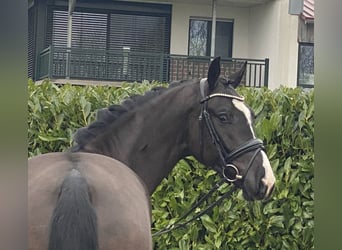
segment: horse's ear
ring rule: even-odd
[[[235,88],[240,84],[241,80],[242,79],[245,72],[246,71],[247,61],[243,64],[243,65],[241,69],[233,74],[228,81],[228,84],[233,86],[233,88]]]
[[[209,86],[209,93],[210,93],[215,89],[217,82],[218,79],[220,74],[220,57],[216,57],[210,64],[208,72],[208,76],[207,78]]]

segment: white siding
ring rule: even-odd
[[[288,12],[288,1],[284,0],[276,0],[260,6],[255,7],[250,9],[249,28],[249,57],[254,58],[270,58],[269,79],[269,88],[273,89],[282,85],[292,87],[296,87],[297,71],[298,43],[297,44],[298,17],[289,15]]]

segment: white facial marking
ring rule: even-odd
[[[261,151],[262,158],[263,164],[262,164],[265,169],[265,175],[263,179],[262,177],[262,182],[267,186],[266,197],[268,196],[271,190],[272,186],[274,186],[276,180],[268,158],[265,152],[263,151]]]
[[[252,133],[254,139],[256,138],[255,135],[252,125],[252,117],[251,112],[248,108],[243,102],[239,100],[233,99],[232,101],[233,105],[245,115],[246,119]]]
[[[262,181],[265,185],[267,187],[266,196],[266,197],[270,194],[271,190],[271,189],[274,185],[276,180],[268,158],[265,152],[261,150],[262,160],[262,165],[265,169],[265,175],[262,179]],[[242,112],[245,116],[248,124],[252,133],[254,139],[256,138],[255,135],[252,125],[252,119],[251,112],[245,104],[241,101],[233,99],[232,101],[235,107]]]

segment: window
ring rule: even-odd
[[[298,86],[307,87],[313,87],[314,85],[314,47],[313,43],[299,43],[298,62],[298,80],[297,82]]]
[[[189,32],[189,47],[188,54],[191,56],[210,56],[211,52],[211,35],[212,21],[203,19],[194,19],[190,19]],[[216,21],[215,49],[215,56],[220,56],[226,58],[232,58],[232,48],[233,26],[233,22],[227,20],[225,21]]]
[[[54,75],[62,75],[67,74],[66,70],[70,68],[71,77],[95,79],[99,78],[103,79],[126,80],[131,81],[154,80],[167,81],[167,62],[163,54],[169,54],[170,34],[170,13],[140,13],[132,11],[127,11],[120,13],[99,10],[99,13],[77,11],[73,12],[72,21],[72,53],[70,53],[70,58],[71,66],[66,67],[66,52],[68,28],[68,12],[65,10],[55,10],[51,9],[49,15],[49,22],[51,31],[47,38],[47,45],[53,45],[56,49],[54,55],[54,66],[60,71]]]

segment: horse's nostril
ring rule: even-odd
[[[271,196],[274,190],[275,185],[272,185],[272,187],[270,189],[268,196],[269,198]]]
[[[272,185],[269,189],[266,187],[266,192],[264,194],[264,200],[269,200],[274,190],[274,186],[276,185]]]
[[[260,181],[259,188],[259,194],[263,197],[265,196],[267,191],[267,187],[263,181]]]
[[[268,200],[270,198],[272,193],[273,193],[275,185],[274,184],[270,186],[271,185],[266,185],[262,180],[259,185],[258,196],[261,198],[259,199]]]

